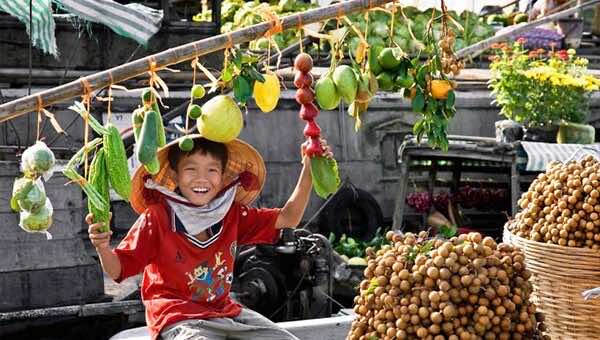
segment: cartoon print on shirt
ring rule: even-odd
[[[191,298],[195,301],[204,301],[211,302],[219,298],[226,293],[226,284],[231,285],[233,275],[226,265],[226,261],[222,259],[223,252],[219,252],[215,254],[215,264],[210,269],[208,262],[204,261],[191,272],[187,272],[186,274],[188,278],[188,286],[192,294]]]

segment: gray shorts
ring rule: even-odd
[[[166,340],[215,340],[238,339],[242,340],[249,339],[280,340],[299,340],[299,339],[270,320],[258,313],[246,308],[243,308],[238,316],[231,318],[226,317],[202,320],[202,319],[185,320],[166,327],[161,333],[161,339]]]

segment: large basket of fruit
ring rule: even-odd
[[[525,264],[532,274],[531,281],[533,285],[532,300],[545,315],[548,335],[553,339],[598,339],[600,332],[600,300],[585,300],[582,295],[583,291],[600,286],[600,204],[598,203],[600,186],[600,163],[592,157],[587,157],[580,161],[550,165],[546,173],[541,174],[532,184],[528,192],[524,193],[519,203],[523,210],[510,221],[504,231],[504,240],[520,248],[525,255]]]

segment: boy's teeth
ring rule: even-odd
[[[201,193],[205,193],[209,191],[208,189],[204,188],[196,188],[192,189],[194,192]]]

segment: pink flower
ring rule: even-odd
[[[563,60],[567,60],[569,57],[569,56],[566,50],[561,50],[556,53],[556,54],[559,58]]]
[[[516,42],[522,45],[525,44],[526,40],[527,41],[524,37],[521,37],[517,39]]]

